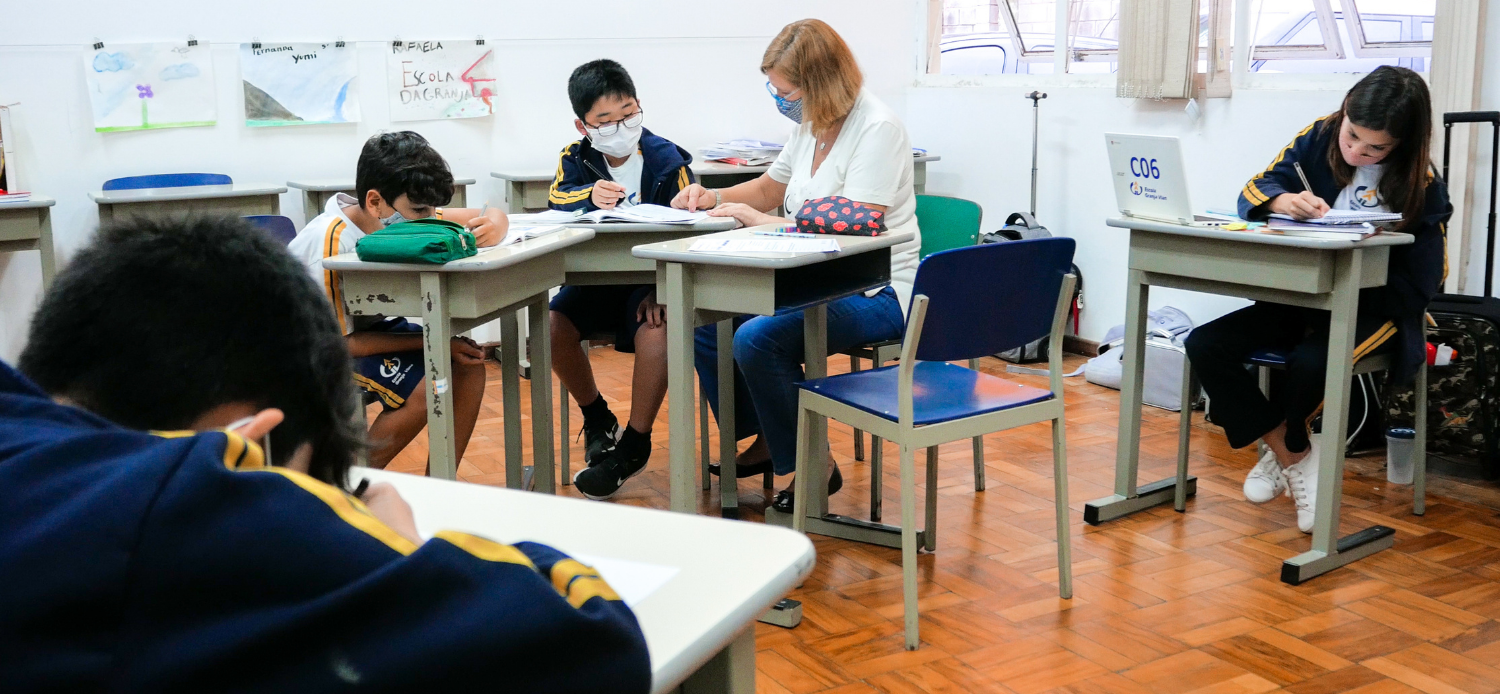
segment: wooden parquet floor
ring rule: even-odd
[[[1444,482],[1435,481],[1425,517],[1411,515],[1411,487],[1387,485],[1379,461],[1351,461],[1344,484],[1343,533],[1377,523],[1397,529],[1396,547],[1294,588],[1278,582],[1280,562],[1307,549],[1310,540],[1296,529],[1293,504],[1285,497],[1259,507],[1242,500],[1239,489],[1254,452],[1229,450],[1218,428],[1195,419],[1191,467],[1200,491],[1181,515],[1164,506],[1095,528],[1081,522],[1082,504],[1111,492],[1118,394],[1078,378],[1068,379],[1067,400],[1075,595],[1069,602],[1057,598],[1049,429],[1042,424],[985,437],[988,491],[974,492],[968,442],[949,444],[940,451],[938,551],[920,557],[921,647],[911,652],[903,650],[899,551],[815,536],[818,568],[793,596],[804,603],[804,622],[794,630],[757,625],[757,691],[765,694],[956,692],[1159,692],[1167,694],[1287,691],[1297,693],[1500,692],[1500,514],[1490,508],[1443,495]],[[503,485],[499,369],[491,363],[491,381],[474,441],[459,470],[462,480]],[[847,484],[831,501],[833,511],[858,516],[868,513],[869,467],[853,460],[850,429],[832,423],[833,450]],[[1171,476],[1176,450],[1176,414],[1146,408],[1142,437],[1143,480]],[[647,472],[631,481],[614,502],[662,508],[667,505],[665,411],[654,429],[656,449]],[[603,392],[622,422],[628,410],[631,357],[600,347],[591,351]],[[741,498],[750,522],[758,522],[766,499],[758,479],[741,480]],[[420,474],[425,457],[425,438],[419,438],[390,467]],[[899,509],[897,466],[888,463],[884,490],[888,518]],[[702,512],[717,514],[717,486],[699,497]],[[581,442],[569,436],[575,462],[581,459]],[[986,370],[1003,372],[1003,363],[986,359]],[[848,368],[846,359],[834,358],[833,371]],[[1013,377],[1043,385],[1041,377]]]

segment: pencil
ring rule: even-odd
[[[1294,162],[1294,167],[1305,190],[1311,193],[1311,186],[1299,162]]]

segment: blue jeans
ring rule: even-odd
[[[794,473],[796,464],[798,390],[796,383],[804,379],[803,366],[804,352],[803,313],[799,310],[784,314],[754,317],[742,316],[735,319],[734,351],[735,363],[735,436],[741,439],[760,433],[768,444],[776,475]],[[893,288],[886,287],[873,297],[857,295],[827,303],[828,353],[835,353],[869,342],[901,338],[905,320]],[[717,331],[714,324],[696,329],[695,365],[702,387],[717,419],[718,411]]]

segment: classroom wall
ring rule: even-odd
[[[85,194],[112,177],[176,171],[221,171],[243,182],[284,182],[289,179],[352,176],[359,146],[371,133],[394,128],[417,130],[432,140],[459,176],[480,179],[468,192],[473,203],[503,199],[488,173],[500,166],[551,168],[560,148],[577,137],[565,89],[567,75],[578,64],[601,56],[618,59],[633,73],[646,115],[646,127],[690,149],[732,136],[783,140],[792,125],[775,111],[757,66],[767,42],[788,22],[814,15],[830,22],[849,40],[867,73],[869,88],[899,111],[911,83],[917,10],[908,0],[865,0],[851,13],[851,3],[834,0],[764,0],[753,3],[724,0],[586,1],[562,3],[430,1],[417,6],[390,0],[311,2],[288,0],[209,4],[185,0],[143,0],[125,5],[94,0],[57,0],[9,4],[0,33],[0,103],[21,102],[15,120],[27,188],[58,200],[51,220],[61,261],[68,259],[95,231],[98,213]],[[110,42],[185,40],[189,34],[213,44],[219,113],[216,127],[95,134],[84,81],[83,58],[95,37]],[[362,123],[252,129],[244,127],[236,44],[242,41],[337,40],[360,42]],[[500,76],[498,106],[493,118],[389,124],[382,49],[389,40],[469,39],[482,34],[495,49]],[[36,253],[0,254],[0,359],[14,360],[24,345],[27,324],[39,298],[40,268]],[[290,193],[282,197],[282,212],[301,223],[300,198]]]

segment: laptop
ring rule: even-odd
[[[1194,215],[1187,193],[1187,183],[1178,137],[1110,133],[1105,133],[1117,204],[1123,216],[1168,223],[1195,226],[1221,226],[1238,220],[1221,216]]]

